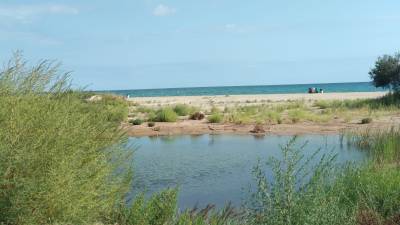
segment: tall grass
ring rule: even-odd
[[[358,131],[348,132],[344,134],[347,138],[349,144],[352,144],[368,152],[375,161],[379,163],[400,163],[400,128],[393,127],[389,129],[369,129]]]
[[[237,210],[228,205],[223,209],[219,210],[209,206],[203,209],[190,209],[180,212],[177,208],[177,189],[167,189],[147,199],[143,195],[136,197],[130,205],[125,204],[125,195],[131,187],[132,170],[129,164],[131,158],[130,151],[125,150],[126,138],[119,128],[119,123],[126,118],[127,106],[123,100],[112,96],[104,96],[100,102],[86,102],[87,94],[70,89],[68,74],[59,74],[57,66],[46,60],[32,68],[17,54],[0,73],[0,161],[0,224],[80,224],[171,225],[274,224],[316,224],[400,224],[400,172],[398,168],[400,143],[400,132],[398,128],[376,132],[369,131],[349,135],[350,142],[371,153],[371,161],[358,167],[351,165],[337,167],[333,155],[320,155],[318,151],[307,159],[302,153],[302,146],[297,146],[295,137],[281,148],[282,160],[272,158],[264,163],[260,161],[254,168],[256,186],[243,209]],[[238,115],[254,120],[253,113],[266,119],[274,116],[266,115],[271,108],[264,106],[243,108],[230,115]],[[176,112],[169,110],[157,113],[167,121],[170,113],[176,119]],[[295,110],[305,104],[295,102],[288,105],[283,111]],[[268,179],[266,167],[272,169],[272,179]]]
[[[176,122],[178,117],[178,116],[175,111],[171,108],[164,108],[159,110],[158,110],[154,119],[155,122]]]
[[[128,151],[121,149],[126,139],[117,126],[127,110],[122,104],[115,105],[109,102],[107,98],[100,102],[90,103],[86,101],[82,93],[71,91],[67,74],[59,74],[57,65],[50,62],[44,61],[31,68],[17,53],[0,73],[0,215],[0,223],[11,224],[52,224],[59,223],[82,224],[95,221],[110,214],[115,205],[122,201],[125,193],[129,190],[131,173],[129,165],[124,163],[129,159]]]
[[[265,165],[273,170],[273,179],[269,179],[262,163],[258,163],[253,172],[255,176],[257,187],[250,200],[247,204],[248,220],[253,224],[313,224],[353,224],[352,212],[340,207],[340,203],[341,195],[338,195],[333,188],[329,185],[332,181],[332,175],[334,175],[334,155],[320,155],[318,150],[310,158],[305,158],[301,152],[304,145],[300,147],[295,147],[296,138],[292,138],[286,145],[282,147],[282,161],[276,158],[272,158],[267,161]],[[310,166],[314,160],[320,161],[314,166]]]
[[[211,115],[207,117],[209,118],[207,118],[210,123],[219,123],[223,121],[223,115],[219,113],[214,113]]]
[[[275,158],[268,160],[265,165],[273,170],[273,179],[268,179],[264,164],[260,163],[253,170],[256,180],[256,188],[246,206],[247,216],[246,224],[358,224],[362,225],[377,224],[400,224],[400,170],[390,163],[376,164],[376,154],[370,156],[372,160],[358,166],[350,164],[339,166],[335,163],[334,156],[320,157],[319,163],[312,167],[308,166],[318,154],[318,151],[306,160],[299,147],[294,146],[296,139],[292,139],[288,144],[282,147],[282,161]],[[386,133],[374,137],[369,148],[373,148],[393,139],[397,134],[396,130],[391,130]],[[389,148],[396,148],[391,143]],[[391,136],[386,139],[387,135]]]
[[[175,106],[174,107],[173,109],[178,116],[186,116],[191,114],[195,112],[196,110],[197,112],[197,108],[189,106],[185,104],[179,104]]]
[[[345,100],[320,100],[315,102],[313,105],[322,109],[330,108],[335,109],[354,109],[367,108],[377,110],[375,109],[399,108],[400,106],[400,93],[387,93],[387,94],[379,98],[373,99],[367,99]]]

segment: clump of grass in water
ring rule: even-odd
[[[356,146],[361,149],[367,151],[376,162],[381,163],[393,162],[400,163],[400,128],[392,127],[393,128],[379,130],[367,129],[359,131],[347,132],[343,134],[347,139],[348,143]]]

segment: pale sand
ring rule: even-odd
[[[152,107],[161,107],[169,105],[186,104],[199,107],[203,110],[207,110],[212,106],[222,107],[238,105],[238,106],[264,104],[280,104],[280,102],[299,100],[310,102],[317,100],[334,100],[369,99],[381,97],[387,92],[353,92],[351,93],[335,93],[313,94],[277,94],[255,95],[208,96],[190,96],[168,97],[147,97],[129,98],[129,101],[135,102],[141,106]],[[201,121],[189,120],[182,120],[172,123],[157,123],[154,128],[147,127],[147,123],[137,126],[132,126],[128,124],[123,125],[129,136],[145,136],[174,135],[189,134],[193,135],[206,134],[220,134],[224,133],[245,134],[251,134],[251,130],[254,128],[254,124],[249,124],[241,125],[224,123],[218,124],[211,124],[205,119]],[[265,134],[291,135],[298,134],[328,134],[339,133],[343,130],[349,129],[366,128],[377,128],[388,127],[400,124],[400,114],[396,113],[396,115],[374,119],[373,124],[362,125],[358,119],[350,122],[344,122],[340,119],[336,119],[327,123],[319,123],[305,122],[294,124],[278,124],[264,125]]]
[[[143,106],[154,107],[181,104],[186,104],[203,108],[207,108],[211,105],[218,106],[230,106],[239,104],[240,106],[247,105],[261,104],[271,102],[278,102],[300,100],[308,101],[323,100],[343,100],[366,99],[377,98],[386,94],[388,92],[349,92],[347,93],[334,93],[312,94],[271,94],[249,95],[234,95],[202,96],[176,96],[154,97],[134,97],[127,99],[129,100]]]

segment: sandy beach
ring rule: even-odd
[[[283,104],[287,102],[301,100],[312,107],[314,102],[320,100],[342,100],[371,99],[380,97],[386,94],[386,92],[354,92],[350,93],[335,93],[313,94],[281,94],[247,95],[215,96],[183,96],[161,97],[142,97],[128,98],[135,105],[153,108],[157,108],[179,104],[185,104],[197,107],[203,110],[208,110],[212,107],[219,107],[217,108],[257,105],[270,105]],[[127,123],[123,125],[128,135],[133,136],[183,135],[184,134],[196,135],[203,134],[221,134],[225,133],[246,134],[251,134],[256,124],[252,123],[245,124],[223,123],[211,124],[205,119],[199,121],[182,118],[175,122],[157,122],[155,127],[148,127],[146,123],[138,126],[132,126]],[[400,116],[396,113],[375,118],[372,124],[365,125],[359,123],[363,115],[354,115],[351,121],[346,121],[342,118],[336,117],[328,122],[316,122],[304,121],[296,123],[276,124],[278,123],[267,124],[263,124],[264,134],[290,135],[301,134],[326,134],[339,133],[346,129],[355,129],[368,126],[377,128],[388,127],[396,124],[400,124]]]
[[[334,93],[312,94],[305,93],[303,94],[271,94],[249,95],[229,95],[207,96],[176,96],[154,97],[132,97],[127,100],[134,102],[140,105],[150,107],[155,107],[182,104],[186,104],[199,107],[206,109],[211,106],[227,106],[242,105],[240,106],[263,104],[274,102],[279,102],[301,100],[307,101],[326,100],[343,100],[366,99],[377,98],[386,94],[386,92],[349,92],[345,93]]]

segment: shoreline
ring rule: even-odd
[[[261,125],[265,132],[254,133],[253,131],[256,124],[236,124],[228,123],[212,124],[205,121],[183,121],[171,123],[161,122],[156,123],[155,127],[148,127],[145,125],[132,126],[126,123],[122,126],[128,136],[133,137],[156,136],[194,135],[215,134],[227,134],[250,135],[256,136],[273,135],[295,135],[318,134],[322,135],[335,134],[339,134],[346,130],[367,129],[383,129],[392,127],[394,125],[400,125],[400,115],[389,120],[385,119],[376,121],[370,124],[352,123],[333,122],[327,123],[319,123],[307,122],[292,124],[283,124]]]
[[[255,123],[236,124],[234,123],[209,123],[206,119],[200,120],[189,120],[186,118],[181,118],[176,122],[156,122],[154,127],[148,127],[146,122],[145,124],[133,126],[125,122],[122,126],[128,135],[133,137],[150,136],[185,135],[218,134],[224,134],[277,135],[325,134],[337,134],[347,129],[356,129],[368,126],[372,127],[381,128],[389,127],[393,125],[400,124],[400,115],[396,113],[397,114],[375,119],[371,124],[360,124],[360,118],[356,118],[351,121],[344,122],[343,119],[336,118],[328,122],[323,123],[319,122],[304,121],[296,123],[270,124],[263,124],[262,127],[263,132],[253,133]],[[169,96],[159,97],[140,97],[130,98],[127,100],[140,106],[156,108],[172,106],[178,104],[186,104],[192,106],[198,107],[203,110],[208,110],[213,107],[217,107],[221,109],[225,107],[236,107],[258,105],[271,105],[294,101],[302,101],[311,106],[315,101],[324,100],[343,100],[372,99],[384,96],[388,92],[349,92],[347,93],[300,94],[281,94],[247,95],[215,96],[177,96],[173,97]]]

